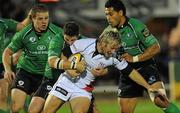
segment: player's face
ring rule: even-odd
[[[35,17],[32,19],[33,21],[34,26],[36,31],[39,32],[45,31],[46,30],[49,23],[49,13],[47,12],[37,12]]]
[[[110,42],[112,43],[104,44],[103,48],[102,46],[104,56],[107,58],[111,57],[113,54],[114,53],[117,51],[120,46],[118,42],[114,41]]]
[[[119,25],[120,23],[120,18],[122,14],[121,15],[121,11],[118,12],[116,11],[111,7],[109,8],[105,8],[105,10],[106,18],[110,26],[111,25],[113,27],[115,27]]]
[[[66,44],[71,45],[79,38],[76,36],[71,36],[64,34],[64,39],[66,43]]]

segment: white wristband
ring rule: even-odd
[[[137,54],[136,56],[133,56],[133,62],[139,62],[139,58]]]

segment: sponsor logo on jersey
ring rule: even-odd
[[[36,42],[36,37],[31,37],[30,36],[29,41],[33,43]]]
[[[98,66],[101,67],[105,67],[105,64],[102,62],[100,62]]]
[[[146,28],[145,27],[142,31],[144,37],[148,37],[150,35],[150,31]]]
[[[48,91],[49,91],[53,88],[49,85],[46,86],[48,87],[46,87]]]
[[[55,90],[64,95],[65,96],[67,96],[68,92],[64,89],[60,87],[56,86]]]
[[[44,51],[42,50],[46,50],[46,46],[44,45],[38,45],[37,48],[37,50]]]
[[[134,33],[133,35],[133,33],[128,33],[127,36],[129,38],[133,38]]]
[[[121,91],[123,90],[119,89],[118,90],[118,96],[121,96]]]
[[[24,81],[20,80],[19,82],[18,80],[18,85],[23,86],[24,85]]]
[[[150,84],[151,84],[156,81],[156,80],[155,76],[150,76],[148,82]]]
[[[122,46],[125,47],[126,47],[126,43],[124,42],[122,42]]]

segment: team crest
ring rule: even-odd
[[[143,35],[145,36],[143,37],[148,37],[150,35],[150,31],[146,28],[142,30]]]
[[[32,43],[36,41],[36,38],[35,37],[31,37],[30,36],[29,41],[33,42]]]

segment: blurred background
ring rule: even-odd
[[[162,49],[160,55],[156,56],[156,60],[161,76],[162,80],[165,82],[165,86],[168,92],[169,97],[173,100],[177,100],[180,99],[180,18],[179,20],[180,12],[180,0],[122,0],[125,4],[127,8],[127,15],[131,17],[135,17],[139,19],[147,25],[149,29],[152,33],[158,39]],[[103,30],[108,24],[105,17],[104,9],[104,5],[106,0],[0,0],[0,17],[5,18],[12,18],[18,21],[22,21],[25,17],[27,13],[32,6],[37,3],[42,3],[46,4],[50,8],[51,20],[53,22],[57,25],[62,27],[65,22],[73,20],[80,24],[81,30],[81,34],[86,36],[95,38],[99,36]],[[107,92],[116,94],[118,81],[118,76],[115,69],[114,73],[102,78],[97,78],[96,87],[95,92]],[[12,37],[12,34],[9,34],[8,37]]]

